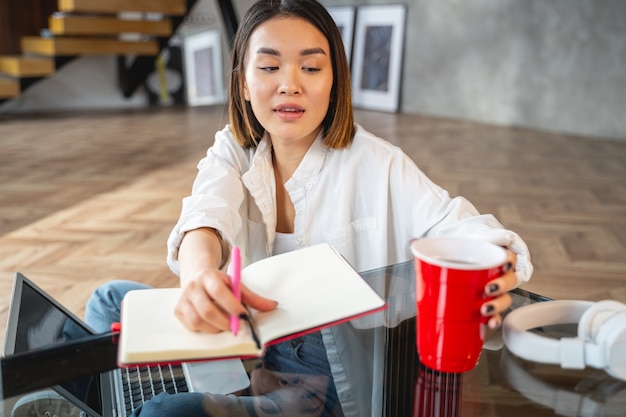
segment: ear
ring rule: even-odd
[[[243,83],[243,87],[244,97],[246,101],[250,101],[250,94],[247,86],[247,82],[245,80]]]

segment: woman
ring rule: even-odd
[[[378,138],[353,123],[349,70],[339,30],[323,6],[314,0],[261,0],[248,10],[234,39],[230,78],[229,125],[216,134],[215,142],[199,165],[191,196],[184,199],[181,216],[168,241],[168,264],[179,277],[183,292],[175,310],[178,318],[190,330],[206,332],[229,331],[229,316],[247,314],[242,303],[264,312],[276,308],[276,303],[243,287],[241,304],[232,294],[225,269],[230,246],[240,246],[244,265],[268,256],[323,242],[331,243],[358,270],[363,271],[411,259],[409,243],[412,238],[440,235],[471,237],[488,240],[509,248],[511,271],[486,285],[485,294],[497,297],[481,306],[481,313],[489,317],[489,327],[499,327],[502,312],[511,304],[507,292],[529,278],[532,270],[526,245],[515,233],[505,230],[491,215],[481,215],[464,197],[450,198],[447,192],[430,181],[401,150]],[[342,415],[334,405],[351,388],[344,381],[342,364],[328,359],[342,342],[340,334],[326,331],[300,339],[297,349],[304,353],[302,369],[294,370],[305,374],[308,366],[335,378],[327,393],[336,415]],[[104,329],[117,317],[121,297],[133,284],[119,282],[98,290],[88,305],[87,319],[95,328]],[[160,407],[147,405],[141,413],[164,413],[171,398],[159,398]],[[289,346],[278,346],[272,353],[280,369],[280,359],[291,355]]]

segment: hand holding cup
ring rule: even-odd
[[[508,272],[511,268],[510,255],[504,248],[485,241],[452,237],[429,237],[416,240],[411,243],[411,249],[415,259],[417,316],[417,347],[421,362],[429,368],[444,372],[456,373],[469,371],[476,365],[484,340],[488,323],[496,328],[501,318],[497,312],[502,310],[510,299],[505,296],[496,297],[507,290],[514,276]]]

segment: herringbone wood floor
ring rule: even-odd
[[[0,322],[4,329],[14,271],[22,271],[81,317],[89,293],[103,282],[116,278],[128,278],[162,286],[178,283],[165,264],[165,240],[178,215],[181,198],[189,192],[196,171],[194,167],[212,141],[213,133],[227,121],[223,107],[149,110],[126,113],[79,114],[31,117],[5,117],[0,122]],[[626,142],[593,138],[585,138],[411,115],[398,115],[359,111],[356,120],[368,129],[402,147],[430,177],[452,193],[467,196],[481,211],[494,213],[506,227],[516,231],[528,242],[536,270],[526,289],[557,298],[598,300],[609,298],[626,302]]]

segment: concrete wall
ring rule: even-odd
[[[408,9],[402,85],[401,112],[474,120],[496,124],[526,127],[589,136],[626,139],[626,0],[405,0]],[[116,89],[110,58],[85,58],[85,70],[94,75],[79,77],[80,71],[69,66],[50,80],[28,91],[24,97],[6,105],[0,111],[29,111],[33,109],[72,107],[79,103],[81,108],[104,106],[141,106],[145,101],[139,97],[123,100]],[[201,0],[195,12],[197,16],[210,16],[203,22],[199,18],[187,29],[196,31],[206,27],[218,27],[222,24],[216,16],[215,0]],[[392,4],[383,0],[321,0],[326,6],[341,5]],[[240,16],[253,0],[235,0],[236,9]],[[51,99],[46,88],[62,91]],[[78,86],[76,80],[86,79],[90,82]]]
[[[584,135],[626,139],[626,0],[405,0],[408,9],[402,86],[401,111],[406,112],[474,120],[497,124],[519,126]],[[387,4],[392,2],[379,0],[322,0],[325,5]]]

